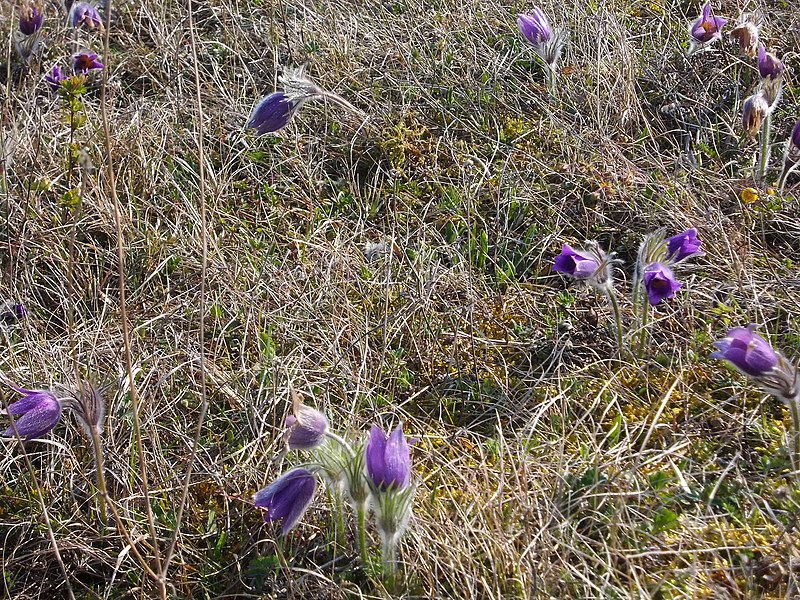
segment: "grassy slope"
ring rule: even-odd
[[[151,555],[138,461],[146,460],[158,537],[168,540],[199,406],[199,314],[204,302],[209,409],[170,582],[177,597],[381,597],[381,586],[359,570],[351,547],[333,548],[327,499],[321,494],[303,523],[280,545],[284,561],[274,559],[279,528],[264,524],[248,497],[278,473],[270,461],[287,407],[289,382],[327,411],[336,429],[356,433],[376,421],[406,420],[420,483],[413,523],[400,551],[411,596],[451,598],[757,598],[783,598],[796,585],[798,548],[792,532],[800,497],[788,480],[784,432],[790,422],[787,410],[706,357],[727,326],[759,321],[789,355],[800,355],[796,256],[800,235],[796,192],[747,206],[739,201],[756,146],[740,136],[739,109],[757,78],[727,43],[687,60],[685,23],[698,7],[647,2],[543,6],[572,32],[558,91],[560,104],[548,100],[542,71],[515,31],[514,16],[529,6],[443,1],[252,3],[219,0],[196,2],[204,122],[209,245],[205,300],[201,302],[202,251],[194,80],[185,2],[147,0],[118,6],[111,38],[112,141],[127,257],[125,273],[145,454],[136,457],[121,334],[116,239],[97,89],[86,97],[87,121],[76,137],[97,169],[84,173],[85,193],[77,227],[72,291],[67,284],[71,219],[58,203],[69,186],[64,167],[68,135],[58,103],[33,74],[6,82],[4,134],[16,144],[2,203],[2,297],[26,302],[33,315],[3,337],[0,366],[6,382],[75,385],[75,361],[83,377],[110,384],[105,449],[110,491],[144,555]],[[77,597],[154,598],[153,589],[113,528],[100,528],[94,499],[93,455],[81,431],[68,419],[45,441],[27,445],[35,481],[12,440],[0,460],[0,527],[5,595],[15,598],[60,597],[65,589],[34,491],[39,486]],[[548,271],[561,242],[597,239],[631,263],[641,236],[659,226],[699,229],[707,255],[683,273],[684,291],[658,311],[650,362],[615,365],[602,301]],[[255,99],[275,88],[275,71],[288,62],[307,63],[311,77],[371,115],[366,123],[332,105],[311,104],[278,136],[255,139],[242,135],[242,125]],[[781,2],[762,5],[766,30],[796,71],[799,14]],[[784,140],[800,110],[800,96],[791,75],[775,120],[776,140]],[[45,68],[63,56],[67,43],[51,8]],[[390,250],[365,257],[365,247],[377,243]],[[97,35],[83,41],[100,50]]]

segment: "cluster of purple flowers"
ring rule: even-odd
[[[673,267],[691,257],[703,254],[700,250],[701,242],[697,237],[697,230],[692,228],[665,239],[663,231],[659,231],[645,237],[640,247],[634,276],[633,297],[634,314],[641,305],[641,315],[637,314],[638,328],[642,332],[646,323],[648,306],[655,305],[673,297],[682,286],[673,273]],[[605,253],[596,242],[587,242],[587,249],[575,249],[564,243],[561,252],[554,260],[552,270],[587,283],[607,296],[614,312],[618,345],[623,346],[621,327],[622,318],[614,286],[613,265],[622,262]],[[644,291],[644,299],[639,302],[642,287]]]
[[[17,49],[23,59],[27,61],[31,54],[31,48],[33,41],[37,42],[44,22],[44,14],[41,4],[36,1],[25,2],[20,12]],[[98,11],[92,4],[84,1],[77,1],[72,4],[68,17],[68,23],[76,30],[103,31],[102,20]],[[104,67],[97,54],[87,49],[82,49],[71,56],[71,70],[73,75],[80,76]],[[53,91],[58,91],[65,80],[69,79],[70,75],[64,73],[59,65],[54,65],[44,77],[46,83]]]
[[[400,424],[387,436],[379,426],[373,424],[365,445],[355,448],[344,439],[330,431],[328,419],[318,410],[305,406],[299,396],[294,396],[293,413],[286,418],[284,438],[288,451],[315,451],[315,461],[306,466],[291,469],[254,495],[254,506],[265,509],[265,521],[281,521],[284,536],[298,523],[311,503],[318,484],[318,473],[333,490],[344,490],[359,518],[359,528],[363,528],[365,511],[371,506],[376,516],[376,524],[383,543],[384,555],[393,559],[395,549],[410,517],[415,487],[412,483],[409,445]],[[364,543],[364,533],[359,531],[360,543]],[[366,556],[366,549],[362,547],[362,558]]]

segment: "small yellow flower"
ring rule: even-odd
[[[742,189],[741,194],[741,198],[743,202],[748,203],[752,203],[756,202],[759,198],[759,194],[757,190],[748,186],[747,188]]]

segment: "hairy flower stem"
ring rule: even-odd
[[[761,127],[760,138],[759,166],[757,180],[759,184],[764,185],[766,182],[766,176],[770,155],[771,121],[771,112],[769,112],[764,119]]]
[[[366,538],[366,503],[361,503],[357,508],[357,536],[362,567],[366,569],[368,562],[368,556]]]
[[[611,286],[606,286],[605,293],[612,310],[614,317],[614,326],[618,353],[621,358],[623,351],[623,339],[621,313],[618,299],[614,290]]]
[[[793,472],[796,480],[800,485],[800,392],[793,397],[787,399],[789,404],[790,411],[792,418],[792,431],[790,435],[792,439],[792,464]]]
[[[548,92],[554,102],[556,99],[556,77],[557,77],[555,65],[546,64],[545,68],[547,72]]]
[[[382,545],[382,572],[385,585],[390,593],[394,591],[396,576],[396,541],[385,535]]]
[[[335,493],[335,503],[337,514],[336,543],[342,547],[344,547],[346,542],[345,527],[345,510],[346,502],[344,493],[340,486],[337,486],[337,489]]]
[[[643,294],[642,301],[642,312],[640,322],[640,328],[638,334],[638,342],[636,346],[636,356],[641,358],[644,354],[648,337],[647,330],[648,320],[649,322],[650,305],[649,300],[646,294]]]
[[[106,508],[107,498],[107,492],[104,473],[104,461],[102,447],[102,440],[96,427],[91,427],[91,434],[95,458],[96,476],[96,483],[100,498],[99,506],[102,524],[105,527],[107,523],[107,512]]]
[[[800,167],[800,159],[794,164],[790,167],[788,166],[788,157],[784,162],[783,169],[781,174],[777,183],[777,187],[780,194],[783,194],[783,190],[785,185],[786,180],[788,176]]]

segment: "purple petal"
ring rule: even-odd
[[[410,476],[410,457],[409,446],[405,439],[402,429],[402,423],[389,435],[385,450],[385,471],[384,484],[387,488],[400,489],[405,488],[408,484]]]
[[[316,486],[316,479],[312,473],[305,469],[297,468],[282,475],[268,486],[257,492],[254,496],[254,505],[266,509],[265,520],[269,522],[277,520],[283,520],[282,533],[287,534],[298,522],[312,501]]]
[[[366,460],[366,466],[369,478],[377,485],[384,481],[386,473],[385,464],[385,452],[387,443],[387,439],[383,431],[376,425],[372,425],[365,452]]]

